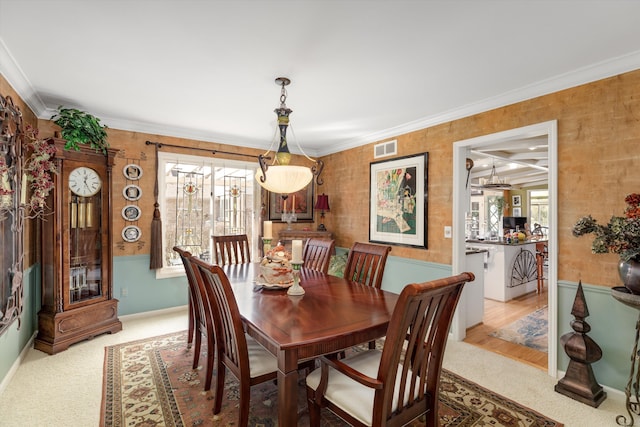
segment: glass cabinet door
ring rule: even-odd
[[[71,193],[69,199],[69,245],[70,251],[68,279],[68,303],[77,304],[103,296],[102,257],[102,241],[101,237],[102,227],[102,205],[101,201],[102,190],[90,197],[83,197]]]

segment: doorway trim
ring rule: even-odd
[[[528,138],[538,136],[547,136],[548,144],[548,158],[549,162],[548,173],[549,208],[548,259],[549,263],[548,276],[548,366],[547,371],[550,376],[557,377],[557,274],[558,230],[557,211],[558,207],[557,198],[557,120],[553,120],[536,124],[455,142],[453,146],[453,215],[452,270],[454,275],[465,271],[465,218],[466,208],[470,195],[470,188],[465,188],[467,171],[465,167],[468,150],[472,148],[484,147],[505,142],[512,139]],[[466,336],[465,318],[466,304],[465,294],[463,294],[453,319],[451,330],[452,338],[461,342]]]

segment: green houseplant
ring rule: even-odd
[[[625,197],[626,208],[623,216],[612,216],[606,225],[598,224],[596,220],[590,215],[580,218],[573,227],[572,234],[577,237],[589,234],[595,235],[591,248],[593,253],[614,253],[620,256],[619,273],[626,287],[633,293],[640,294],[640,194],[633,193]]]
[[[109,145],[107,141],[106,125],[101,125],[99,118],[78,109],[64,108],[60,106],[57,113],[52,118],[53,122],[61,127],[62,138],[66,140],[65,149],[70,150],[70,149],[79,150],[80,144],[85,144],[96,150],[106,154]]]

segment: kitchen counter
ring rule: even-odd
[[[487,244],[494,245],[513,246],[524,245],[534,243],[538,243],[547,242],[547,239],[536,239],[538,240],[531,239],[523,241],[518,241],[518,243],[512,243],[514,242],[507,243],[505,239],[495,240],[486,240],[474,239],[465,240],[467,244],[471,243],[476,244]]]
[[[467,247],[466,250],[466,255],[469,255],[478,253],[482,253],[487,252],[487,249]]]
[[[465,325],[467,329],[482,322],[484,313],[484,299],[485,287],[484,282],[485,278],[484,269],[484,261],[487,251],[486,249],[478,249],[475,248],[466,250],[465,271],[471,271],[475,276],[474,281],[466,283],[463,289],[463,295],[461,299],[464,312]]]
[[[505,302],[522,295],[537,290],[537,283],[536,244],[546,243],[546,240],[529,240],[521,242],[508,244],[504,241],[474,240],[467,240],[468,250],[485,250],[484,263],[484,298]]]

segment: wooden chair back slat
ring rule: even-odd
[[[213,236],[214,255],[212,259],[214,263],[219,265],[242,264],[251,262],[249,241],[246,234],[242,234],[240,235],[233,235]]]
[[[391,250],[391,246],[378,245],[356,242],[350,250],[345,267],[344,278],[380,289],[388,255]]]
[[[327,274],[331,257],[335,250],[335,240],[326,240],[310,238],[306,243],[303,252],[304,268],[319,271]]]

